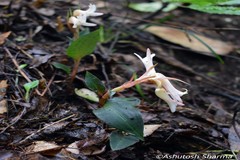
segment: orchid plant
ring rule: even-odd
[[[175,80],[184,82],[178,79],[167,77],[155,70],[156,65],[153,64],[153,57],[156,55],[151,53],[150,49],[147,49],[146,57],[142,58],[138,54],[134,53],[142,62],[145,67],[146,71],[143,75],[138,78],[134,79],[134,76],[127,82],[110,90],[106,88],[100,79],[88,72],[86,73],[85,80],[85,84],[89,89],[84,88],[80,89],[75,89],[76,94],[82,97],[99,104],[99,108],[94,110],[93,113],[101,120],[110,126],[116,128],[110,135],[110,145],[113,150],[119,150],[127,147],[141,140],[144,140],[144,125],[140,110],[136,106],[140,105],[140,100],[136,98],[128,98],[114,97],[115,94],[132,87],[144,83],[152,83],[156,85],[155,92],[156,96],[165,101],[170,108],[171,112],[175,112],[177,106],[184,106],[183,102],[181,98],[184,94],[187,94],[187,90],[181,91],[177,89],[171,84],[170,80]],[[68,23],[74,34],[74,40],[67,49],[68,56],[73,57],[75,64],[72,73],[72,81],[76,74],[81,58],[93,52],[97,44],[100,40],[101,30],[96,30],[80,37],[79,32],[82,26],[92,27],[97,25],[86,21],[90,17],[100,16],[103,14],[96,12],[96,6],[91,3],[86,11],[78,9],[73,11],[72,15],[69,19]]]
[[[169,80],[177,80],[182,82],[184,81],[179,80],[179,79],[167,77],[160,73],[157,73],[154,67],[153,62],[153,57],[156,55],[151,53],[150,49],[147,49],[146,55],[147,56],[143,58],[139,56],[139,55],[135,53],[136,56],[141,60],[145,67],[146,71],[142,76],[137,79],[133,81],[131,80],[123,85],[112,90],[113,91],[120,91],[126,88],[128,88],[140,83],[147,82],[151,82],[155,84],[156,85],[155,94],[169,105],[171,112],[175,112],[178,105],[183,106],[184,105],[181,98],[184,94],[188,94],[186,88],[185,91],[180,91],[173,86]]]
[[[73,41],[68,48],[67,51],[68,56],[74,59],[74,65],[71,76],[71,81],[73,81],[76,75],[80,62],[81,59],[85,56],[92,53],[94,50],[98,42],[100,41],[101,37],[100,37],[102,29],[101,28],[90,33],[79,36],[81,28],[81,27],[85,26],[88,27],[92,27],[96,26],[96,24],[87,22],[88,17],[94,17],[103,15],[103,13],[100,13],[96,12],[96,6],[92,4],[90,4],[88,9],[87,10],[83,10],[77,9],[72,12],[72,16],[70,16],[68,21],[68,25],[70,29],[73,33]]]
[[[106,88],[98,78],[91,74],[87,72],[85,79],[86,86],[90,89],[97,94],[93,94],[84,88],[79,90],[75,90],[76,94],[82,97],[95,102],[99,102],[99,108],[93,111],[96,116],[110,126],[116,128],[117,130],[112,132],[110,136],[110,145],[113,150],[117,150],[125,148],[139,141],[139,140],[143,140],[144,126],[142,118],[141,113],[136,107],[140,104],[140,100],[136,98],[124,98],[114,97],[115,94],[122,91],[137,85],[144,83],[152,83],[156,85],[155,93],[158,97],[166,102],[170,108],[171,112],[175,112],[177,106],[184,106],[183,102],[181,98],[184,94],[187,94],[187,90],[181,91],[177,89],[171,84],[170,80],[176,80],[182,82],[181,80],[174,78],[167,77],[160,73],[156,73],[155,66],[153,63],[153,57],[156,55],[151,53],[150,49],[147,49],[146,57],[142,58],[138,54],[134,53],[142,62],[145,67],[146,71],[143,75],[138,78],[134,80],[134,76],[127,82],[121,85],[110,90],[107,90]],[[93,97],[89,97],[90,94]]]

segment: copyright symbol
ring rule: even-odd
[[[162,159],[163,156],[160,154],[161,155],[157,155],[156,158],[157,159]]]

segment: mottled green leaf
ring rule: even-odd
[[[99,102],[99,99],[96,93],[85,88],[79,89],[75,88],[75,93],[79,96],[85,98],[94,102]]]
[[[162,2],[158,1],[156,2],[140,3],[131,3],[129,4],[129,8],[130,8],[137,11],[142,12],[155,12],[162,8]]]

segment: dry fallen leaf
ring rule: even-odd
[[[191,49],[199,52],[204,53],[211,56],[213,55],[211,51],[202,43],[198,40],[199,39],[205,43],[214,50],[217,54],[221,55],[225,55],[233,51],[234,47],[234,46],[228,43],[218,40],[210,38],[200,35],[194,33],[195,36],[199,38],[197,40],[195,37],[182,31],[181,30],[167,27],[155,26],[151,26],[147,28],[144,30],[155,35],[165,40]]]
[[[5,96],[7,87],[8,87],[7,80],[4,80],[0,81],[0,99],[1,99]]]
[[[8,39],[8,37],[11,33],[11,31],[10,31],[0,34],[0,45],[2,45],[5,41],[7,37]]]
[[[76,141],[72,143],[66,148],[67,151],[72,153],[75,154],[80,154],[80,149],[79,151],[78,144],[80,142]]]
[[[66,148],[67,151],[74,154],[80,154],[80,152],[85,155],[96,155],[100,154],[104,152],[106,148],[106,146],[98,147],[93,145],[88,147],[82,148],[79,149],[79,141],[75,141]]]
[[[7,87],[8,87],[7,80],[4,80],[0,81],[0,115],[6,113],[7,113],[8,109],[7,108],[7,101],[4,99],[3,99],[6,93]]]
[[[160,127],[162,125],[156,124],[154,125],[144,125],[144,137],[146,137],[150,135]]]
[[[1,116],[1,115],[7,113],[8,109],[7,108],[7,101],[5,100],[1,100],[0,103],[0,118]]]
[[[235,130],[233,126],[230,127],[228,137],[228,141],[230,145],[231,150],[234,151],[240,151],[240,137],[237,136],[239,135],[235,132],[237,131],[239,134],[240,132],[240,126],[237,122],[236,124],[236,131]]]
[[[60,151],[62,147],[58,145],[57,145],[54,143],[52,143],[44,141],[35,141],[32,145],[28,147],[26,152],[27,154],[38,153],[42,153],[44,155],[54,155]]]
[[[29,68],[35,68],[45,63],[51,58],[56,55],[52,54],[47,54],[49,55],[41,56],[34,56],[34,58],[31,63],[31,67]]]

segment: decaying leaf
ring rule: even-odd
[[[150,135],[155,131],[161,126],[160,124],[157,124],[153,125],[144,125],[144,137],[146,137]]]
[[[52,134],[60,130],[61,130],[66,127],[69,123],[70,122],[58,122],[60,123],[52,124],[48,124],[44,125],[49,127],[45,128],[43,132],[46,134]]]
[[[5,96],[7,87],[8,87],[7,80],[3,80],[1,81],[0,82],[0,100]]]
[[[69,145],[66,149],[69,152],[75,154],[83,153],[85,155],[95,155],[100,154],[105,151],[105,145],[102,145],[102,141],[103,143],[108,137],[108,135],[104,132],[106,131],[101,131],[101,133],[97,133],[94,137],[88,138],[82,140],[76,141]]]
[[[0,45],[2,45],[5,41],[7,37],[8,39],[8,37],[11,33],[11,31],[10,31],[0,34]]]
[[[178,29],[166,27],[156,26],[151,26],[147,28],[144,30],[155,35],[165,40],[191,49],[211,56],[213,55],[212,53],[207,46],[203,44],[200,40],[204,42],[206,44],[212,49],[219,55],[225,55],[233,51],[234,47],[232,44],[218,40],[210,38],[200,35],[193,33],[189,34],[188,33]],[[198,39],[196,38],[197,36],[198,38]]]
[[[48,8],[41,8],[37,10],[38,12],[39,13],[45,16],[53,16],[55,14],[55,10]]]
[[[80,152],[80,151],[78,147],[78,141],[76,141],[72,143],[65,149],[69,152],[75,154],[79,154]]]
[[[44,155],[54,155],[60,151],[62,147],[58,145],[55,144],[55,143],[43,141],[35,141],[32,145],[28,147],[26,152],[27,154],[38,153],[42,153]]]
[[[233,126],[231,126],[229,130],[228,139],[230,146],[231,150],[234,151],[240,151],[240,137],[238,137],[238,135],[239,133],[240,134],[240,126],[237,122],[236,124],[236,130],[235,130]],[[238,133],[237,135],[236,131],[237,131]]]
[[[85,155],[96,155],[100,154],[104,152],[106,148],[106,146],[98,147],[93,145],[93,146],[86,147],[79,149],[79,141],[77,141],[69,145],[66,149],[68,152],[75,154],[80,154],[80,152]]]
[[[0,80],[0,115],[6,113],[7,113],[7,101],[4,99],[3,99],[6,93],[6,92],[8,85],[6,80],[2,80],[1,82]]]
[[[49,55],[41,56],[34,56],[34,58],[31,64],[32,66],[29,68],[35,68],[41,65],[42,64],[46,63],[48,60],[54,56],[56,55],[52,54],[47,54]]]
[[[82,153],[85,155],[96,155],[100,154],[104,152],[106,148],[106,146],[99,147],[95,146],[90,146],[92,147],[87,147],[82,150]]]
[[[4,100],[1,100],[0,103],[0,116],[3,114],[7,113],[8,109],[7,108],[7,102],[4,98]]]

